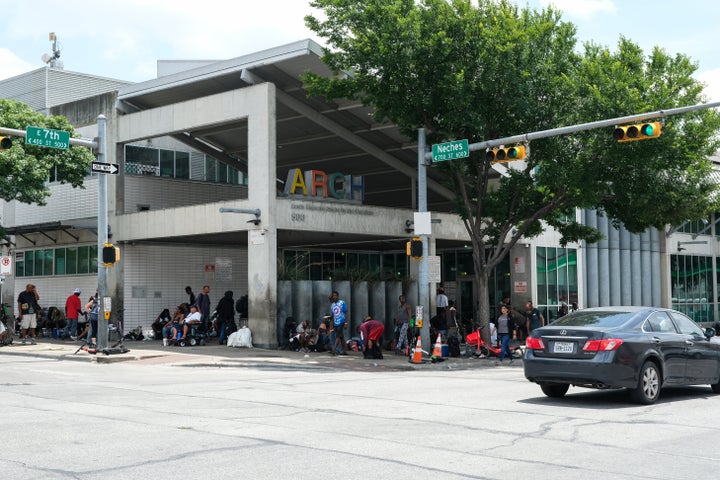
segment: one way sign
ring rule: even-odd
[[[91,169],[92,172],[103,173],[118,174],[119,170],[119,164],[114,164],[98,162],[92,162]]]

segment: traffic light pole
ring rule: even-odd
[[[540,131],[508,137],[469,144],[468,149],[472,151],[482,150],[508,144],[523,143],[538,139],[569,134],[582,131],[619,125],[624,123],[641,122],[648,119],[670,116],[700,110],[720,107],[720,101],[710,103],[657,111],[609,119]],[[423,158],[428,161],[432,161],[432,152],[427,152],[424,151]]]
[[[420,235],[423,246],[423,254],[419,266],[419,305],[423,307],[423,323],[420,330],[421,336],[425,341],[423,347],[426,351],[430,351],[430,345],[432,341],[429,337],[430,310],[429,305],[429,293],[428,258],[429,252],[428,237],[425,233]],[[426,143],[425,128],[419,128],[418,133],[418,212],[427,212],[427,164],[425,160]]]
[[[100,351],[108,347],[108,318],[105,317],[105,304],[104,299],[108,292],[107,283],[107,271],[108,267],[104,265],[103,258],[103,245],[108,242],[107,193],[107,175],[100,173],[98,180],[98,227],[97,231],[98,257],[97,261],[98,277],[98,300],[100,304],[98,315],[98,332],[92,332],[95,334],[97,343],[97,350]],[[97,119],[98,134],[97,149],[97,156],[98,162],[106,163],[107,151],[107,145],[106,128],[107,121],[105,116],[101,114]]]

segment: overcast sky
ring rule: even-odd
[[[21,4],[7,0],[0,0],[2,23],[0,30],[0,80],[43,67],[42,54],[53,54],[48,32],[56,32],[64,69],[112,78],[138,82],[156,77],[156,60],[199,59],[223,60],[308,38],[320,41],[304,27],[303,17],[311,11],[307,0],[222,1],[218,0],[191,1],[181,0],[126,0],[111,2],[100,0],[66,0],[62,2],[38,0]],[[717,53],[720,37],[717,21],[720,17],[720,4],[713,0],[658,0],[654,2],[608,0],[516,0],[517,4],[540,8],[551,2],[564,11],[563,19],[577,24],[579,41],[593,40],[614,49],[621,34],[638,43],[647,53],[656,44],[671,54],[685,53],[699,64],[698,78],[709,85],[706,92],[712,101],[720,101],[720,57]]]

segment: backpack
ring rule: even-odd
[[[99,301],[95,300],[94,298],[93,304],[89,312],[89,316],[90,320],[98,320],[99,306]]]
[[[457,336],[453,335],[447,339],[448,348],[450,357],[456,357],[460,356],[460,344],[459,340]]]

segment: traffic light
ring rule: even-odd
[[[422,258],[423,252],[423,246],[422,239],[417,237],[407,242],[406,247],[406,251],[407,255],[415,259]]]
[[[0,136],[0,150],[4,150],[9,149],[12,147],[12,142],[11,138],[2,136]]]
[[[487,150],[486,155],[486,160],[494,163],[515,161],[524,159],[526,155],[526,151],[524,145],[519,145],[517,146]]]
[[[613,133],[613,138],[619,142],[624,142],[644,140],[659,137],[662,132],[662,126],[660,122],[650,122],[641,124],[622,126],[616,127]]]
[[[119,247],[116,247],[112,244],[105,243],[102,250],[102,258],[104,267],[112,266],[120,260],[120,252]]]

